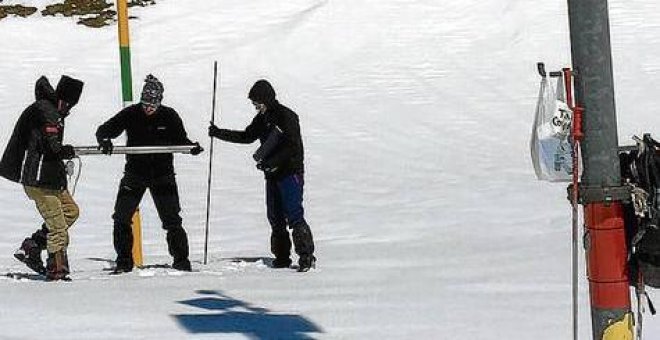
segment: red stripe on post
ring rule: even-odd
[[[627,259],[627,251],[623,215],[623,208],[621,202],[607,204],[601,203],[588,204],[585,208],[585,221],[588,233],[585,239],[587,252],[587,273],[589,278],[592,307],[607,309],[630,309],[630,301]]]

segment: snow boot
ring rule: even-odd
[[[116,266],[112,269],[111,274],[112,275],[116,275],[126,273],[128,273],[132,271],[134,266],[132,259],[129,264],[127,261],[119,261],[119,259],[117,263],[116,261]]]
[[[189,260],[187,259],[181,259],[179,260],[175,260],[172,265],[172,268],[181,271],[188,271],[188,272],[192,271],[191,264]]]
[[[65,250],[61,250],[54,253],[49,253],[47,261],[46,274],[46,279],[49,281],[56,281],[59,280],[68,281],[72,280],[68,277],[69,272],[70,273],[67,254]]]
[[[313,255],[315,246],[310,228],[304,220],[292,226],[293,231],[292,235],[296,253],[299,255],[299,267],[298,271],[305,272],[311,268],[315,267],[316,259]]]
[[[167,234],[166,236],[169,254],[173,257],[173,261],[172,268],[183,271],[192,271],[189,259],[189,248],[187,234],[181,226],[179,226],[167,230]]]
[[[130,272],[133,270],[134,264],[132,256],[133,240],[132,230],[130,225],[126,225],[115,223],[113,230],[113,243],[117,256],[115,263],[115,267],[112,272],[112,274],[118,274]]]
[[[287,257],[285,258],[275,258],[272,262],[272,268],[288,268],[291,266],[292,262],[293,261],[289,258]]]
[[[299,259],[299,263],[298,272],[306,272],[310,270],[311,268],[315,268],[316,262],[316,258],[312,255],[301,255]]]
[[[291,241],[288,232],[285,228],[284,231],[272,232],[270,241],[271,245],[271,252],[276,256],[272,263],[272,268],[288,268],[292,262],[290,258]]]
[[[40,229],[33,233],[30,238],[35,241],[38,246],[39,246],[40,250],[46,250],[47,245],[47,241],[48,229],[45,223],[43,223]]]
[[[38,244],[34,240],[30,238],[26,238],[21,245],[19,249],[17,249],[13,256],[18,260],[22,262],[29,268],[39,274],[46,274],[46,269],[44,266],[41,256],[41,250]]]

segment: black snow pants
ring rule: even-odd
[[[151,179],[142,177],[126,172],[120,183],[113,216],[114,223],[113,238],[114,247],[117,254],[116,267],[128,269],[133,267],[132,251],[133,243],[133,236],[131,226],[132,217],[138,206],[146,190],[149,189],[162,224],[162,228],[168,232],[166,238],[169,252],[174,260],[174,267],[177,263],[188,262],[189,248],[187,234],[183,228],[180,213],[181,209],[179,200],[178,189],[174,174],[167,175]]]

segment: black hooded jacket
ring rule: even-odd
[[[187,136],[182,120],[174,109],[164,105],[159,106],[156,112],[149,116],[145,114],[141,104],[136,104],[127,107],[108,120],[98,128],[96,134],[97,140],[112,139],[117,137],[125,131],[127,136],[126,146],[157,146],[180,145],[190,145],[194,144]],[[130,154],[126,155],[127,162],[124,171],[145,178],[154,178],[174,174],[173,155],[168,153],[166,154]]]
[[[42,77],[37,80],[35,88],[36,101],[23,111],[16,124],[11,137],[0,162],[0,176],[24,185],[59,190],[66,189],[67,185],[66,170],[61,156],[64,127],[64,117],[57,111],[57,98],[56,93],[46,77]]]
[[[283,138],[279,145],[272,150],[265,158],[263,162],[266,168],[272,168],[277,169],[273,172],[265,172],[266,178],[278,179],[292,174],[304,172],[304,152],[298,115],[293,111],[280,103],[273,99],[267,103],[267,109],[265,113],[258,113],[244,131],[239,131],[220,129],[217,138],[229,142],[249,144],[259,139],[262,144],[266,141],[271,134],[273,130],[278,129],[282,132]]]

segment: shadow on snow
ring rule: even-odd
[[[215,311],[220,313],[207,314],[182,314],[173,316],[181,326],[191,333],[240,333],[252,339],[313,339],[306,333],[319,333],[323,331],[312,322],[299,315],[283,314],[277,314],[264,308],[255,307],[245,302],[231,298],[218,291],[199,290],[195,293],[203,296],[193,299],[179,302],[179,303],[202,309],[206,311]]]

